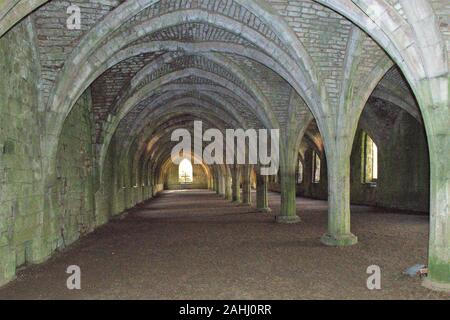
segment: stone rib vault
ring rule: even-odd
[[[269,188],[281,192],[281,208],[276,221],[280,223],[297,223],[296,194],[328,200],[328,226],[320,241],[329,246],[351,246],[359,241],[351,230],[350,202],[430,213],[430,225],[427,287],[438,290],[450,290],[450,106],[449,89],[450,7],[448,0],[76,0],[69,2],[81,9],[81,29],[67,29],[67,0],[5,0],[0,2],[0,210],[0,286],[13,280],[19,266],[44,262],[56,251],[66,247],[123,212],[173,186],[170,153],[176,143],[171,141],[171,133],[178,128],[191,128],[195,120],[203,121],[204,130],[215,127],[224,133],[227,128],[260,129],[281,129],[280,168],[277,178],[260,176],[260,166],[202,165],[194,168],[194,176],[200,176],[197,187],[211,189],[229,200],[251,203],[250,189],[257,188],[256,206],[261,211],[268,211],[267,193]],[[378,145],[380,174],[376,183],[366,183],[361,154],[368,155],[361,143],[367,134]],[[321,172],[317,167],[316,155],[321,161]]]

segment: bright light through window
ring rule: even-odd
[[[312,153],[313,159],[313,183],[320,183],[321,173],[321,161],[319,156],[316,151],[313,151],[313,155]]]
[[[373,145],[372,146],[373,157],[372,174],[372,178],[373,180],[377,180],[378,178],[378,149],[375,143],[372,140]]]
[[[179,181],[180,183],[185,184],[193,183],[193,168],[191,163],[192,162],[187,159],[183,159],[179,166]]]
[[[378,150],[377,146],[371,138],[367,133],[363,133],[363,155],[362,153],[363,159],[363,183],[375,184],[378,178]]]
[[[297,183],[300,184],[303,182],[303,165],[301,161],[302,160],[299,160],[298,175],[297,179]]]

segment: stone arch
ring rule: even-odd
[[[192,75],[199,75],[214,82],[224,85],[226,89],[234,94],[239,94],[240,98],[247,102],[251,106],[257,115],[258,104],[253,101],[253,98],[244,91],[228,81],[214,74],[198,70],[186,70],[177,71],[170,74],[150,83],[137,92],[125,102],[120,112],[114,119],[106,130],[109,134],[105,138],[105,142],[101,154],[100,163],[102,163],[112,136],[120,122],[133,107],[147,97],[148,94],[158,89],[161,85],[168,84],[177,79]],[[265,125],[271,128],[271,125]],[[265,107],[269,109],[269,106]]]
[[[224,112],[219,112],[214,110],[214,114],[211,113],[211,105],[191,98],[183,98],[178,100],[172,101],[167,107],[170,111],[174,111],[179,108],[187,107],[191,105],[197,107],[200,111],[209,116],[213,119],[218,121],[214,123],[220,123],[223,121],[228,124],[233,123],[237,123],[232,120],[227,120],[227,114]],[[145,120],[132,132],[130,132],[130,137],[134,140],[129,143],[130,146],[138,137],[141,137],[137,143],[141,147],[147,145],[150,136],[157,133],[155,128],[157,128],[159,123],[152,123],[155,125],[148,126],[150,120],[146,121]],[[153,113],[151,118],[148,116],[144,117],[144,119],[154,119]],[[156,115],[157,120],[161,113]],[[225,126],[221,126],[222,130]],[[202,115],[201,113],[196,115]]]
[[[175,128],[185,124],[185,119],[181,116],[186,115],[193,115],[196,119],[200,119],[210,126],[214,125],[223,131],[225,128],[225,122],[219,117],[211,112],[205,110],[201,107],[197,107],[187,108],[186,105],[181,104],[177,106],[171,106],[170,110],[168,110],[154,116],[145,123],[152,122],[154,128],[149,129],[155,132],[159,130],[158,132],[164,132],[168,133]],[[158,143],[162,138],[162,134],[155,136],[152,140],[152,145],[150,149],[147,147],[151,146],[146,142],[151,133],[146,130],[138,135],[142,135],[144,143],[139,144],[137,150],[136,158],[140,158],[144,156],[146,151],[149,156],[152,154],[152,150],[156,147],[158,147]],[[167,124],[167,127],[162,127],[170,120],[176,116],[180,117],[180,120],[176,121],[175,124],[171,123]],[[144,158],[144,164],[150,160],[150,157]],[[170,135],[166,135],[167,138]]]
[[[229,70],[233,76],[237,78],[243,85],[245,90],[251,93],[261,101],[264,106],[268,106],[269,104],[265,96],[253,79],[247,76],[236,64],[226,57],[216,53],[206,52],[195,52],[189,54],[193,56],[205,57],[210,61],[217,64],[226,70]],[[156,72],[159,66],[170,63],[176,59],[186,56],[186,53],[182,53],[175,51],[164,54],[150,63],[139,71],[130,81],[130,85],[122,91],[115,104],[118,107],[113,107],[113,110],[117,109],[125,100],[129,94],[135,90],[141,83],[145,81],[145,78],[149,76],[154,72]]]
[[[50,0],[29,0],[25,1],[9,0],[5,0],[0,6],[0,38],[13,27],[17,23],[22,19],[27,16],[33,11],[45,3]]]
[[[99,51],[94,55],[96,58],[94,62],[90,64],[85,64],[81,54],[93,53],[87,48],[92,45],[88,40],[90,36],[87,36],[81,43],[79,47],[73,53],[74,58],[70,60],[64,67],[64,69],[60,74],[60,78],[65,80],[58,83],[58,88],[55,88],[52,97],[49,101],[50,105],[64,107],[59,109],[70,109],[71,101],[79,95],[81,90],[77,92],[70,88],[74,86],[80,88],[84,85],[90,85],[86,83],[86,79],[101,63],[103,56]],[[218,17],[211,14],[207,15],[201,12],[197,12],[198,16],[193,21],[198,20],[205,21],[216,24],[220,23],[222,27],[226,28],[236,24],[236,22],[229,21],[222,17]],[[315,92],[315,85],[311,81],[301,82],[303,81],[298,81],[299,87],[305,89],[301,91],[308,92],[304,95],[313,103],[307,105],[316,105],[322,98],[308,98],[311,96],[319,96],[313,92]],[[250,38],[258,39],[262,43],[266,40],[262,40],[260,35],[251,32],[251,30],[245,30],[245,26],[240,25],[240,33]],[[275,46],[271,47],[270,51],[276,52],[286,60],[289,57]],[[184,21],[190,18],[178,13],[171,14],[178,17],[177,19]],[[53,118],[48,121],[56,124],[57,127],[49,128],[52,133],[53,129],[58,130],[57,125],[60,121]],[[64,111],[60,114],[53,114],[57,119],[61,119],[66,111]],[[65,92],[67,98],[62,101],[60,97],[62,92]],[[77,63],[83,63],[83,69],[79,70]],[[102,24],[109,22],[111,17],[109,15]],[[303,76],[309,74],[308,72],[303,72],[298,75]],[[156,27],[162,27],[162,19],[159,19],[160,23]],[[100,38],[98,34],[94,34],[96,39]],[[83,47],[83,43],[88,43],[87,47]],[[136,30],[141,35],[143,30]],[[65,75],[71,78],[69,81],[64,75]],[[119,42],[113,42],[115,46]],[[117,14],[114,10],[112,15]],[[165,21],[171,19],[163,19]],[[130,43],[133,39],[129,39]],[[76,82],[72,80],[76,78]],[[312,102],[316,100],[316,104]],[[50,172],[52,166],[50,164]],[[100,34],[104,33],[103,30]],[[152,27],[155,27],[154,23]],[[58,136],[56,134],[52,136]]]

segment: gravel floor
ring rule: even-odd
[[[374,208],[359,206],[352,207],[352,230],[359,238],[359,244],[346,248],[331,248],[321,245],[319,238],[326,231],[327,202],[298,198],[298,211],[303,221],[295,225],[282,225],[274,223],[274,216],[279,210],[280,195],[270,193],[270,204],[274,212],[270,215],[255,212],[253,207],[237,206],[205,190],[184,192],[167,192],[124,217],[110,222],[43,264],[27,268],[19,272],[17,279],[0,290],[0,299],[295,299],[449,299],[449,295],[430,291],[422,287],[419,280],[401,274],[408,266],[427,261],[428,216],[393,213]],[[366,288],[367,267],[374,264],[382,267],[382,290],[371,291]],[[81,290],[70,291],[66,287],[66,268],[73,264],[81,266]]]

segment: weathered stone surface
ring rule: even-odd
[[[0,39],[0,71],[2,75],[0,82],[0,226],[0,284],[4,284],[14,277],[16,267],[27,263],[31,254],[31,243],[42,226],[42,218],[44,207],[44,198],[42,183],[40,139],[43,131],[42,124],[38,111],[39,105],[39,98],[38,85],[40,76],[39,69],[36,64],[33,40],[33,30],[28,18],[10,32]]]

